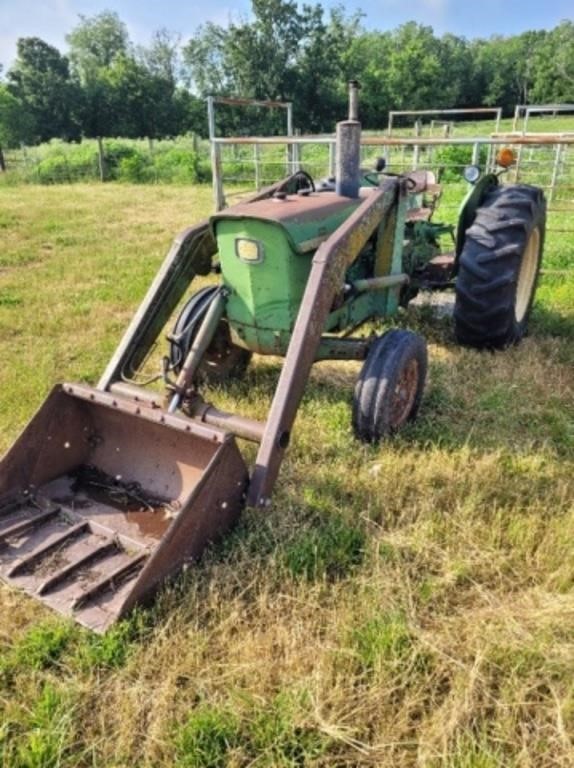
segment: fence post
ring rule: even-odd
[[[254,158],[255,180],[255,187],[258,192],[261,187],[260,168],[260,148],[259,144],[255,143],[254,146]]]
[[[420,147],[417,143],[414,147],[412,170],[417,170],[419,162],[420,154]],[[422,130],[422,125],[420,120],[416,120],[414,125],[415,133],[415,137],[420,137]]]
[[[472,165],[477,165],[479,164],[480,152],[479,153],[480,146],[478,142],[475,142],[473,145],[472,155],[471,162]]]
[[[291,174],[296,170],[295,168],[294,145],[289,143],[287,146],[287,175]],[[293,106],[290,101],[287,105],[287,136],[289,137],[293,136]]]
[[[221,168],[221,158],[220,145],[217,143],[215,135],[215,124],[214,101],[213,96],[208,96],[208,120],[210,144],[211,162],[213,177],[212,182],[214,206],[216,212],[222,210],[225,206],[225,201],[223,191]]]
[[[292,145],[293,159],[293,172],[300,170],[300,154],[299,150],[300,144],[296,143]],[[295,135],[300,136],[300,129],[296,129]]]
[[[105,182],[106,178],[106,174],[105,157],[102,137],[98,135],[97,139],[98,155],[98,165],[100,180],[101,182]]]
[[[563,144],[556,144],[555,155],[549,195],[549,202],[553,201],[555,190],[559,175],[560,171],[560,164],[562,153]]]
[[[1,144],[0,147],[0,169],[1,173],[6,171],[6,167],[4,155],[3,150]]]

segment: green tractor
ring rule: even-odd
[[[455,334],[461,343],[495,350],[517,342],[524,335],[541,259],[545,224],[545,203],[541,190],[528,186],[499,186],[499,173],[483,175],[471,167],[466,173],[473,185],[461,211],[452,254],[440,254],[439,239],[450,228],[428,221],[440,190],[426,173],[392,175],[380,166],[374,173],[361,173],[357,83],[351,83],[349,119],[337,124],[337,174],[334,182],[317,183],[303,170],[179,234],[97,386],[59,384],[0,463],[0,576],[97,631],[103,631],[201,553],[206,544],[230,527],[245,504],[260,508],[268,505],[312,365],[319,360],[363,360],[353,397],[352,422],[356,438],[373,443],[394,433],[418,414],[428,365],[425,340],[411,331],[392,329],[380,336],[353,334],[364,322],[389,318],[420,289],[455,285]],[[205,381],[220,384],[243,375],[253,354],[279,356],[285,358],[266,422],[222,411],[203,399]],[[182,303],[157,380],[164,380],[163,392],[137,382],[150,351],[175,311]],[[248,467],[238,447],[237,438],[260,444],[254,466]],[[217,273],[218,283],[201,289],[185,300],[192,278]]]

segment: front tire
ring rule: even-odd
[[[412,332],[403,330],[391,330],[373,342],[354,389],[352,424],[356,437],[366,442],[376,442],[397,432],[409,421],[416,417],[422,397],[428,365],[426,344],[423,338]]]
[[[501,349],[520,342],[527,330],[528,320],[535,292],[542,257],[546,222],[546,205],[543,193],[539,188],[526,185],[495,187],[486,195],[482,205],[478,208],[474,222],[467,230],[459,261],[454,314],[455,335],[460,344],[479,348]]]

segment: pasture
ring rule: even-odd
[[[284,766],[356,766],[448,768],[567,768],[574,760],[574,243],[551,227],[529,336],[519,347],[495,355],[456,347],[449,322],[420,309],[399,315],[396,323],[420,331],[429,343],[430,377],[419,418],[397,440],[369,448],[352,439],[349,404],[358,365],[322,363],[313,372],[270,510],[244,513],[240,525],[147,609],[98,638],[5,586],[0,586],[0,764],[9,768]],[[210,212],[211,190],[207,187],[78,184],[71,186],[0,186],[0,452],[8,447],[56,381],[96,381],[176,232]],[[245,379],[214,395],[218,403],[262,419],[269,405],[279,367],[274,359],[255,361]],[[571,214],[551,218],[556,230]]]

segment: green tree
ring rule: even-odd
[[[389,109],[393,109],[393,102],[390,90],[390,82],[388,76],[389,63],[392,55],[392,45],[391,34],[387,32],[368,31],[356,36],[344,54],[345,64],[347,72],[353,72],[356,78],[361,82],[363,96],[361,100],[360,113],[361,120],[366,126],[374,128],[381,127]]]
[[[167,82],[171,83],[174,88],[178,80],[180,67],[179,54],[180,36],[163,28],[154,32],[149,46],[138,48],[138,57],[149,73]]]
[[[330,13],[328,20],[324,21],[322,12],[317,13],[308,31],[307,38],[299,54],[297,68],[297,79],[293,100],[296,125],[302,125],[306,131],[318,132],[326,130],[331,131],[336,121],[345,115],[347,100],[347,80],[358,78],[358,74],[346,55],[359,33],[361,16],[358,12],[348,18],[340,8],[334,8]]]
[[[494,36],[487,40],[477,41],[474,46],[476,75],[480,82],[481,100],[483,104],[501,106],[508,113],[512,112],[515,104],[528,104],[532,96],[531,90],[534,82],[534,72],[540,47],[545,45],[545,31],[529,31],[520,35],[509,37]]]
[[[184,78],[188,86],[203,96],[210,94],[218,94],[222,95],[233,93],[235,86],[232,73],[227,65],[227,59],[226,55],[227,47],[228,30],[212,22],[208,22],[198,28],[195,34],[183,49]]]
[[[437,107],[438,84],[442,82],[443,76],[439,47],[432,28],[412,22],[407,22],[391,33],[389,57],[387,64],[388,91],[394,109],[423,109]]]
[[[340,104],[344,71],[343,53],[356,31],[359,17],[346,18],[340,9],[333,10],[327,22],[321,5],[299,7],[295,0],[252,0],[252,20],[230,25],[226,28],[210,23],[200,28],[182,51],[188,82],[203,96],[210,94],[243,96],[263,100],[294,101],[298,124],[303,130],[324,130]],[[260,130],[284,132],[283,116],[260,115],[247,109],[236,115],[230,110],[220,117],[226,130],[249,130],[256,126]]]
[[[23,106],[14,95],[13,96],[5,85],[0,84],[0,145],[8,148],[17,146],[21,143],[26,143],[31,141],[32,137],[32,119]]]
[[[30,142],[32,135],[32,121],[30,116],[22,105],[9,91],[6,86],[0,83],[0,171],[5,171],[4,148],[14,147],[23,142]]]
[[[119,129],[121,122],[117,114],[118,103],[113,85],[113,75],[110,71],[117,59],[127,57],[131,48],[127,28],[115,13],[105,11],[93,17],[80,16],[80,22],[66,37],[71,65],[80,82],[82,91],[81,122],[84,135],[100,139],[105,136],[120,135]]]
[[[461,108],[478,106],[480,101],[473,69],[473,60],[470,45],[465,39],[451,34],[446,34],[437,40],[438,52],[441,69],[440,79],[436,86],[441,98],[441,108],[452,108],[457,107]]]
[[[84,84],[103,69],[110,67],[117,57],[127,55],[131,47],[127,28],[115,12],[104,11],[92,17],[80,16],[80,23],[65,37],[69,47],[70,62]]]
[[[368,31],[356,36],[348,48],[347,57],[347,71],[353,71],[362,83],[364,92],[368,94],[362,103],[361,110],[365,124],[378,129],[385,123],[389,109],[423,109],[456,107],[463,97],[465,79],[468,75],[468,55],[465,41],[452,35],[440,39],[435,36],[431,27],[409,22],[389,32]]]
[[[570,21],[564,21],[542,37],[533,55],[531,98],[534,103],[563,102],[570,103],[574,102],[574,23]]]
[[[66,37],[70,48],[70,59],[82,85],[83,99],[83,117],[82,124],[85,135],[97,138],[116,135],[155,138],[175,134],[179,126],[177,121],[178,111],[175,100],[178,62],[177,54],[178,40],[166,30],[155,32],[150,47],[133,48],[126,27],[116,14],[107,11],[92,17],[81,17],[80,24]]]
[[[75,139],[79,137],[79,125],[77,117],[80,94],[78,84],[71,77],[67,58],[61,55],[59,51],[39,38],[19,38],[17,45],[17,60],[7,76],[7,88],[21,105],[28,118],[27,140],[40,142],[49,140],[55,137],[66,139]]]
[[[174,97],[175,85],[173,79],[149,71],[142,63],[131,56],[118,56],[110,67],[102,70],[100,82],[104,88],[108,100],[114,113],[114,130],[117,135],[135,138],[139,137],[158,138],[169,135],[174,135],[177,131]]]

